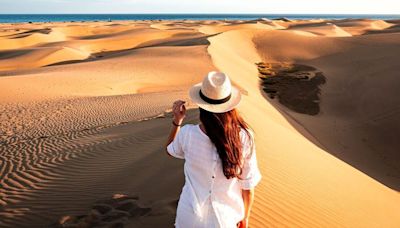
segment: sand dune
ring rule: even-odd
[[[304,141],[297,141],[297,134],[292,135],[293,131],[292,126],[287,126],[286,121],[279,120],[282,116],[274,109],[265,105],[259,105],[264,98],[260,93],[251,93],[247,98],[249,102],[242,105],[242,113],[255,122],[250,122],[259,134],[260,140],[271,143],[257,144],[268,153],[261,162],[270,163],[263,168],[269,179],[268,183],[264,182],[258,190],[260,197],[260,204],[265,206],[258,213],[257,217],[261,218],[266,215],[271,215],[270,219],[259,219],[255,226],[284,226],[288,224],[295,224],[294,226],[316,227],[333,226],[349,226],[353,227],[374,226],[380,226],[395,227],[400,221],[386,221],[387,217],[395,217],[395,211],[398,206],[399,194],[363,174],[354,168],[326,153],[316,146]],[[258,39],[252,39],[248,32],[231,32],[212,38],[209,50],[212,54],[214,63],[234,77],[235,81],[246,88],[259,83],[255,77],[251,80],[243,75],[252,73],[257,76],[257,71],[251,69],[252,64],[264,59],[251,52],[257,51],[248,44],[247,48],[231,48],[229,52],[228,46],[234,46],[229,42],[238,43],[244,43],[245,38],[249,41],[254,40],[258,51],[264,56],[263,50],[271,50],[261,45],[269,45],[272,41],[266,42],[265,40],[271,37],[267,35],[255,34]],[[310,135],[308,123],[301,121],[302,126],[295,122],[292,124],[304,135]],[[343,208],[353,208],[352,213],[342,214],[332,221],[333,214],[343,210]],[[311,132],[310,140],[320,142],[323,132]],[[259,124],[259,119],[265,119],[265,115],[269,117],[265,126]],[[308,200],[307,208],[303,207],[304,199],[298,199],[299,194]],[[330,175],[326,179],[315,172],[324,168],[323,175]],[[296,184],[296,193],[290,192],[287,188]],[[364,218],[373,216],[373,221],[359,220],[354,218]],[[319,121],[318,126],[323,126],[332,120]],[[385,197],[373,200],[375,194],[385,195]],[[278,209],[275,205],[281,205],[284,201],[287,208],[283,207]],[[357,209],[358,205],[363,205],[368,211]],[[362,158],[363,154],[352,151],[358,158]],[[338,204],[331,204],[332,196]],[[298,168],[300,160],[304,166]],[[356,181],[357,185],[348,185]],[[330,46],[328,39],[323,39]],[[291,146],[284,146],[289,141]],[[334,197],[331,189],[335,189]],[[327,132],[333,128],[326,128]],[[392,149],[399,148],[392,145]],[[270,202],[273,198],[277,202]],[[278,217],[278,221],[271,219]],[[299,46],[298,43],[291,48]],[[382,137],[381,142],[386,143]],[[279,39],[282,43],[286,40]],[[307,46],[299,45],[306,49]],[[365,187],[360,190],[360,185]],[[380,166],[380,162],[374,164]],[[294,184],[285,185],[289,182]],[[359,191],[364,192],[361,196]],[[271,208],[266,213],[267,208]],[[306,181],[303,177],[307,177]]]
[[[322,98],[325,102],[321,103],[323,113],[319,119],[311,122],[306,118],[302,121],[314,135],[319,135],[320,140],[333,154],[384,184],[396,190],[400,190],[400,184],[396,176],[400,169],[396,154],[400,145],[395,138],[394,133],[399,131],[400,124],[395,120],[399,119],[398,101],[394,98],[398,87],[397,78],[399,68],[396,59],[400,50],[398,45],[393,46],[392,42],[384,42],[395,38],[388,34],[371,37],[356,38],[352,40],[354,45],[348,53],[337,53],[307,61],[305,63],[315,66],[326,74],[327,78],[335,77],[335,81],[324,86]],[[337,68],[331,67],[333,63],[341,66]],[[363,47],[368,42],[368,49]],[[318,123],[323,123],[324,127]]]
[[[16,56],[12,57],[8,56],[0,62],[0,71],[11,71],[17,69],[27,69],[36,68],[53,64],[68,61],[79,60],[83,60],[89,58],[90,54],[89,52],[85,52],[81,50],[68,47],[43,47],[45,48],[40,48],[22,49],[20,53]]]
[[[254,34],[255,44],[257,49],[264,60],[272,62],[277,61],[295,61],[307,59],[312,59],[323,55],[327,55],[338,52],[342,52],[348,50],[351,45],[343,38],[337,43],[338,38],[322,36],[314,36],[298,32],[294,30],[280,30],[278,31],[262,31]],[[287,46],[291,46],[291,48],[286,48]],[[323,46],[323,48],[319,47]]]
[[[369,31],[379,30],[383,30],[389,28],[394,25],[394,24],[381,20],[368,20],[370,19],[358,20],[353,19],[351,20],[340,20],[334,23],[336,24],[346,31],[354,35],[360,35],[365,33]]]
[[[55,31],[60,32],[64,34],[69,37],[78,37],[76,38],[84,37],[88,37],[97,35],[98,36],[102,35],[111,36],[115,34],[130,30],[137,27],[141,27],[140,25],[123,23],[114,23],[95,25],[87,26],[89,25],[82,23],[84,24],[78,25],[60,26],[56,26],[52,28]]]
[[[216,34],[232,30],[243,29],[274,29],[274,27],[263,23],[255,22],[257,23],[247,23],[231,24],[227,24],[216,26],[217,25],[208,26],[204,26],[200,27],[199,31],[206,34]]]
[[[48,43],[40,45],[37,45],[33,48],[23,50],[21,45],[17,56],[10,56],[11,51],[3,51],[3,53],[6,57],[0,64],[0,71],[10,71],[18,69],[27,69],[34,68],[56,64],[66,63],[70,61],[88,60],[92,60],[96,58],[102,58],[110,52],[115,52],[132,49],[141,46],[154,46],[154,43],[163,43],[168,41],[170,37],[170,41],[177,40],[172,37],[175,37],[184,34],[187,40],[188,34],[185,30],[165,31],[161,31],[157,29],[147,28],[136,28],[125,31],[104,35],[98,35],[86,36],[78,38],[74,38],[63,42]],[[199,33],[193,32],[193,36]],[[0,52],[1,57],[2,52]]]
[[[304,24],[292,26],[289,28],[291,29],[309,32],[318,35],[322,36],[335,37],[345,37],[352,36],[352,35],[334,24],[330,23],[315,23],[311,24]]]
[[[49,71],[43,68],[36,71],[31,71],[26,75],[22,74],[17,77],[3,77],[0,87],[3,94],[2,99],[8,102],[16,101],[37,100],[56,98],[91,96],[104,96],[130,94],[135,94],[148,92],[173,91],[182,89],[182,86],[189,86],[201,78],[200,74],[212,69],[211,62],[207,54],[205,46],[200,45],[198,46],[156,47],[142,48],[121,53],[111,56],[100,61],[84,62],[77,65],[69,65],[51,66]],[[198,77],[190,77],[190,72],[197,72]],[[154,63],[154,58],[157,58],[157,68],[153,67]],[[196,69],[192,69],[195,64],[200,67]],[[30,94],[35,94],[34,98]],[[182,78],[188,78],[183,81]],[[107,62],[106,66],[103,62]]]
[[[43,33],[43,30],[39,29],[37,30],[29,30],[24,32],[16,33],[12,35],[9,35],[5,37],[0,37],[0,50],[7,50],[16,49],[33,46],[42,43],[46,43],[63,41],[65,40],[65,36],[63,33],[51,31],[51,29],[48,34],[46,29]]]
[[[301,21],[260,19],[252,21],[145,21],[50,23],[0,25],[0,227],[30,227],[66,224],[89,224],[95,220],[107,224],[123,224],[129,227],[172,227],[176,205],[183,182],[183,162],[166,157],[162,147],[170,126],[170,105],[176,99],[188,100],[187,89],[211,70],[220,70],[229,74],[234,84],[240,87],[244,96],[239,110],[255,130],[259,164],[264,178],[256,190],[256,199],[250,222],[251,227],[398,227],[400,223],[398,212],[400,208],[398,151],[399,115],[397,94],[399,66],[396,61],[400,52],[398,21],[361,20],[317,20]],[[267,77],[273,77],[275,68],[268,68],[268,64],[309,66],[324,75],[326,83],[312,88],[320,92],[313,115],[299,113],[279,101],[279,95],[272,99],[264,92],[259,73],[261,65]],[[187,122],[196,123],[198,112],[194,109],[188,112]],[[116,197],[121,195],[128,204],[122,207]],[[297,91],[294,101],[310,91]],[[300,73],[290,67],[289,73]],[[312,80],[303,75],[300,80]],[[189,102],[189,108],[196,107]]]
[[[213,21],[196,21],[186,20],[184,21],[162,21],[151,23],[150,27],[163,30],[174,30],[178,29],[187,30],[197,30],[197,28],[201,25],[218,24],[223,22]]]

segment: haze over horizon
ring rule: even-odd
[[[294,2],[289,0],[284,0],[269,2],[261,0],[221,0],[217,2],[210,0],[195,1],[173,0],[167,1],[155,0],[151,1],[141,0],[122,0],[117,2],[109,0],[99,0],[88,2],[83,2],[76,0],[24,0],[18,1],[4,0],[0,9],[0,14],[64,14],[81,13],[92,14],[113,13],[117,14],[140,13],[206,13],[257,14],[400,14],[400,8],[395,0],[385,0],[368,2],[357,0],[351,1],[339,0],[332,2],[324,2],[312,0],[298,1]]]

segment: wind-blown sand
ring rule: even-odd
[[[0,24],[0,227],[33,227],[66,224],[123,224],[129,227],[173,227],[176,205],[183,182],[183,161],[166,157],[163,146],[171,124],[169,109],[175,99],[188,99],[187,90],[193,84],[199,82],[208,71],[219,70],[227,73],[244,94],[239,110],[255,131],[259,165],[264,178],[256,189],[256,198],[250,221],[251,227],[400,227],[400,171],[399,154],[400,114],[399,87],[400,22],[375,20],[319,20],[301,21],[260,19],[251,21],[142,21],[10,24]],[[325,83],[293,89],[293,96],[269,96],[264,90],[262,77],[270,77],[275,89],[285,87],[284,82],[294,76],[306,83],[314,76],[288,67],[287,72],[268,67],[271,62],[289,66],[296,64],[313,67],[324,76]],[[313,105],[318,105],[311,113],[302,113],[288,105],[313,92]],[[198,112],[190,101],[187,122],[196,123]],[[276,74],[285,74],[286,80],[275,80]],[[119,201],[120,193],[128,196]]]

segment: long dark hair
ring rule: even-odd
[[[223,172],[227,179],[236,177],[239,178],[242,172],[243,155],[242,157],[242,144],[240,134],[241,129],[245,130],[252,143],[251,135],[248,130],[249,126],[239,114],[236,109],[222,113],[213,113],[200,108],[200,119],[206,131],[206,133],[216,148],[222,162]]]

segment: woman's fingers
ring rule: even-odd
[[[181,107],[181,112],[184,114],[186,111],[186,107],[183,103]]]
[[[173,108],[173,112],[176,113],[180,113],[181,111],[180,112],[181,107],[179,105],[175,105]]]
[[[184,102],[181,100],[177,100],[175,101],[173,102],[175,103]]]
[[[186,108],[184,104],[183,103],[180,107],[180,110],[179,110],[182,115],[185,115],[186,111]]]
[[[185,102],[186,101],[178,100],[176,103],[177,106],[180,106],[184,104]]]
[[[173,103],[173,107],[177,106],[181,106],[179,105],[183,104],[187,102],[180,100],[178,100]]]
[[[187,102],[180,100],[178,100],[173,103],[173,105],[172,110],[175,118],[178,118],[179,120],[183,120],[184,116],[185,118],[186,108],[184,104]]]
[[[177,105],[175,105],[174,110],[173,108],[174,113],[178,113],[179,111],[179,106]]]
[[[179,108],[179,110],[182,110],[182,106],[187,102],[180,100],[178,100],[174,102],[173,107],[174,108]]]

